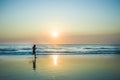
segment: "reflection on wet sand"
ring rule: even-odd
[[[52,61],[53,65],[56,65],[54,66],[58,65],[58,55],[52,55]],[[32,61],[32,64],[33,68],[32,66],[33,70],[36,70],[37,64],[37,57],[34,57]]]
[[[0,80],[120,80],[120,75],[119,77],[120,71],[119,72],[120,63],[120,56],[110,55],[84,55],[86,56],[78,55],[37,55],[37,58],[33,57],[35,56],[30,55],[30,57],[26,56],[15,56],[3,57],[5,56],[0,57],[1,61],[0,59]],[[32,63],[28,63],[32,61]],[[6,77],[7,76],[9,77]]]
[[[53,61],[54,65],[57,65],[58,63],[58,55],[53,55]]]
[[[33,64],[33,70],[36,70],[36,57],[34,57]]]

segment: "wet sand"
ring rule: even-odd
[[[24,56],[0,56],[0,80],[120,80],[120,55],[39,55],[36,59],[32,56],[28,55]]]

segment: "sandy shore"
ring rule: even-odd
[[[36,59],[32,56],[27,56],[23,55],[25,56],[0,56],[0,80],[120,80],[120,56],[118,55],[39,55]]]

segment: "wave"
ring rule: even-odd
[[[83,48],[71,49],[67,48],[69,49],[59,48],[46,48],[48,49],[44,48],[37,48],[38,51],[43,50],[47,51],[48,50],[55,50],[53,51],[60,50],[120,50],[119,48]],[[14,49],[10,48],[6,48],[4,49],[0,49],[0,51],[13,51],[26,50],[32,50],[32,48],[24,48]]]
[[[36,54],[39,54],[37,55],[42,54],[120,54],[120,51],[36,51]],[[30,51],[12,51],[14,52],[8,51],[2,51],[4,52],[0,52],[0,55],[30,55],[33,53]]]
[[[17,49],[0,49],[0,51],[17,51]]]
[[[120,45],[115,46],[111,45],[57,45],[57,47],[55,47],[52,45],[38,45],[36,51],[37,54],[39,55],[44,54],[42,55],[47,54],[69,54],[67,55],[72,54],[76,54],[74,55],[78,54],[76,55],[81,54],[120,54]],[[0,55],[31,55],[32,53],[32,45],[13,45],[15,46],[7,45],[0,45]]]

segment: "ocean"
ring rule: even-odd
[[[94,54],[120,54],[120,44],[55,44],[57,45],[53,44],[37,44],[36,47],[37,45],[36,54],[39,55],[50,55],[54,54],[63,55],[79,55]],[[0,55],[31,55],[32,53],[32,46],[34,45],[30,44],[0,44]]]
[[[31,44],[0,44],[0,80],[120,80],[120,54],[120,45],[118,44],[66,44],[58,45],[38,44],[36,45],[37,49],[36,48],[37,58],[30,54],[32,54],[32,49],[33,45]]]

